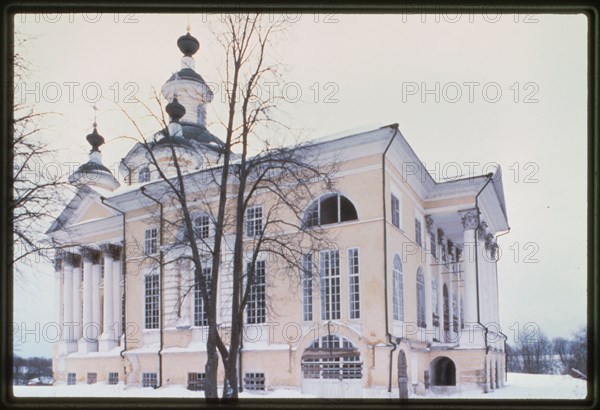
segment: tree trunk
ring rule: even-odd
[[[218,400],[218,391],[217,378],[219,357],[218,355],[216,343],[217,331],[215,326],[212,324],[209,328],[209,333],[207,343],[207,359],[205,367],[205,399],[211,399]]]

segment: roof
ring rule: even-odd
[[[176,73],[172,74],[170,78],[166,82],[176,81],[176,79],[182,80],[188,80],[198,82],[202,84],[206,85],[206,83],[200,75],[191,68],[184,68]]]

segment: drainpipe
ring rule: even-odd
[[[157,353],[159,361],[159,382],[156,388],[162,387],[163,382],[162,359],[163,342],[164,344],[163,325],[163,284],[164,276],[163,274],[164,256],[162,248],[163,242],[163,204],[153,197],[146,193],[144,186],[140,186],[140,191],[142,194],[158,204],[160,210],[159,223],[160,230],[159,243],[160,250],[159,255],[159,260],[160,268],[159,272],[160,276],[159,280],[160,310],[159,328],[160,342],[159,349]]]
[[[392,363],[393,353],[396,349],[397,345],[392,340],[392,336],[389,330],[388,295],[387,262],[388,257],[387,252],[387,214],[386,179],[386,155],[399,130],[398,125],[400,124],[396,123],[381,128],[391,127],[390,128],[394,129],[394,133],[390,139],[382,155],[382,184],[383,206],[383,240],[384,244],[383,248],[384,252],[384,298],[385,320],[385,327],[386,337],[388,341],[388,345],[394,346],[390,352],[389,365],[389,369],[388,392],[391,392],[392,384]]]
[[[477,309],[477,323],[485,329],[484,342],[485,340],[486,365],[487,366],[487,357],[489,351],[489,347],[487,339],[488,334],[489,330],[486,326],[481,323],[480,318],[480,292],[479,283],[478,260],[478,231],[481,225],[480,224],[479,216],[480,212],[478,204],[478,197],[492,180],[493,173],[488,173],[486,176],[488,179],[484,185],[478,193],[475,198],[475,206],[477,210],[478,220],[478,225],[474,237],[475,241],[474,245],[475,253],[475,261],[476,285],[477,293],[476,291]],[[486,380],[488,376],[487,373],[487,368],[486,368]],[[485,391],[487,393],[487,386]]]
[[[107,202],[105,197],[102,196],[100,197],[102,204],[122,214],[123,221],[122,232],[123,239],[122,240],[123,245],[122,260],[122,269],[124,289],[123,290],[123,299],[126,307],[126,277],[127,279],[126,270],[127,265],[126,262],[126,215],[125,211],[123,211],[113,206]],[[123,332],[123,348],[120,352],[121,359],[124,359],[124,353],[127,348],[127,342],[126,331],[124,331]],[[126,320],[126,309],[123,309],[122,315]],[[126,330],[126,325],[125,319],[122,323],[122,327],[124,326]]]
[[[504,368],[505,372],[504,376],[505,380],[506,383],[507,381],[507,364],[508,359],[507,346],[507,341],[508,337],[501,331],[498,332],[504,337],[504,358],[505,366]],[[495,265],[496,281],[496,286],[497,296],[499,291],[498,288],[498,283],[497,264],[497,260]],[[509,233],[511,228],[509,226],[508,230],[498,235],[496,235],[496,240],[501,236],[505,235]],[[497,327],[500,329],[500,326]]]
[[[122,158],[121,161],[120,161],[127,170],[128,172],[128,176],[127,180],[129,186],[130,185],[132,184],[132,171],[130,167],[125,163],[125,158]]]

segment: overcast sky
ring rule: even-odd
[[[287,98],[281,106],[288,124],[308,139],[359,129],[375,128],[397,122],[404,136],[436,180],[486,172],[486,164],[495,163],[502,165],[510,233],[499,239],[502,255],[498,265],[502,331],[511,337],[531,321],[551,337],[568,336],[586,321],[586,189],[587,19],[582,15],[502,15],[477,13],[458,15],[273,15],[290,21],[289,34],[277,44],[278,59],[286,65],[285,82],[277,83],[275,90]],[[180,54],[175,40],[186,31],[187,15],[160,15],[68,14],[15,17],[17,33],[29,39],[20,51],[30,66],[27,83],[16,86],[16,100],[34,104],[37,110],[60,114],[45,118],[46,136],[59,151],[61,162],[86,162],[89,148],[84,136],[91,131],[94,102],[98,108],[99,131],[108,141],[102,148],[104,163],[110,167],[126,154],[133,141],[114,137],[133,134],[133,130],[114,102],[137,114],[128,96],[148,102],[152,88],[157,90],[180,66]],[[37,278],[27,289],[15,289],[15,322],[31,329],[54,321],[58,302],[54,300],[53,267],[39,264]],[[196,56],[196,69],[207,82],[219,83],[218,68],[223,61],[222,52],[208,28],[208,22],[219,25],[219,16],[189,15],[191,32],[202,44]],[[23,355],[51,355],[51,344],[28,335],[19,352]],[[226,110],[219,90],[208,110],[209,129],[217,136],[223,136],[222,127],[213,121]]]

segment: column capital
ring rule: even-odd
[[[434,235],[433,224],[434,226],[434,221],[431,215],[425,215],[425,219],[427,232],[431,235]]]
[[[109,244],[102,244],[100,247],[103,253],[106,255],[110,256],[113,260],[117,260],[120,259],[121,252],[122,248],[122,246],[116,244],[112,244],[108,243]]]
[[[80,265],[81,261],[81,256],[75,253],[67,252],[63,252],[61,256],[65,264],[73,267],[77,267]]]
[[[445,235],[442,229],[440,228],[439,227],[437,231],[438,235],[438,244],[442,245],[444,241]]]
[[[84,260],[84,261],[91,262],[94,264],[96,264],[100,263],[101,252],[95,249],[89,247],[83,246],[81,248],[81,254]]]
[[[469,209],[471,210],[459,211],[464,230],[473,230],[477,228],[479,224],[479,217],[477,209]]]

